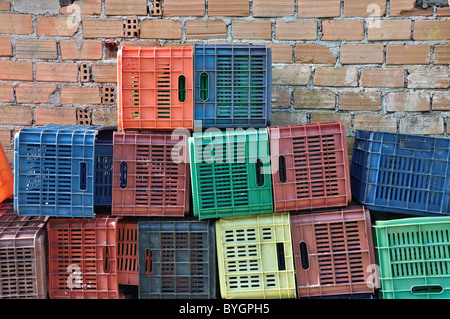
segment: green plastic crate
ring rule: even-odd
[[[216,221],[216,242],[218,269],[221,297],[225,299],[269,299],[296,298],[297,288],[295,282],[295,273],[290,218],[288,213],[279,213],[277,214],[266,214],[221,218]]]
[[[380,269],[381,295],[382,299],[450,299],[450,217],[415,217],[383,221],[379,221],[373,226],[375,230]]]
[[[189,142],[190,148],[192,190],[193,196],[193,207],[194,215],[200,219],[236,216],[252,214],[273,213],[272,186],[271,181],[268,130],[265,128],[224,132],[218,131],[199,133],[194,133]]]

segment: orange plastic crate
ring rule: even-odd
[[[371,280],[376,262],[372,235],[370,213],[364,206],[352,203],[348,206],[343,208],[315,210],[311,213],[291,214],[291,231],[293,244],[297,286],[297,294],[299,298],[347,295],[374,294],[375,288]]]
[[[294,211],[334,207],[342,207],[347,206],[351,199],[347,144],[345,128],[340,121],[319,123],[303,124],[269,128],[270,144],[274,205],[274,212]]]
[[[117,237],[118,219],[109,217],[97,217],[95,218],[52,218],[47,222],[48,250],[48,287],[50,299],[119,299],[125,297],[119,292],[117,262]]]
[[[121,47],[118,53],[118,119],[119,127],[124,131],[167,130],[178,128],[193,130],[193,47]]]
[[[117,247],[118,282],[119,285],[139,285],[138,260],[138,249],[137,226],[137,220],[131,221],[120,220],[118,224]]]
[[[4,200],[13,196],[13,190],[14,176],[10,165],[2,146],[0,142],[0,203],[4,201]]]

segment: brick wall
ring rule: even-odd
[[[57,0],[37,1],[0,0],[0,139],[11,162],[13,158],[13,135],[20,127],[54,123],[108,125],[117,125],[116,88],[116,56],[119,45],[138,46],[169,46],[192,45],[197,42],[268,44],[273,50],[272,107],[273,125],[326,121],[339,119],[346,125],[350,153],[355,129],[371,129],[442,136],[450,136],[450,95],[449,91],[450,35],[450,9],[432,7],[425,9],[415,6],[415,0],[111,0],[75,0],[72,5],[60,7]]]

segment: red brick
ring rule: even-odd
[[[83,34],[84,38],[115,38],[124,36],[124,24],[123,19],[115,18],[100,19],[96,18],[82,18],[83,30]]]
[[[13,103],[14,101],[14,93],[13,84],[11,83],[3,82],[5,83],[0,83],[0,103]]]
[[[290,108],[291,93],[289,88],[282,88],[272,87],[271,94],[271,107],[274,108]]]
[[[433,67],[435,68],[417,69],[409,69],[407,70],[409,74],[407,77],[408,83],[408,88],[437,88],[441,89],[445,88],[449,88],[450,84],[450,72],[448,67]]]
[[[59,124],[76,125],[76,108],[72,107],[47,107],[37,106],[35,110],[35,125],[45,125],[51,123]]]
[[[343,91],[339,93],[339,110],[348,111],[379,111],[381,108],[381,92],[374,92],[352,91]]]
[[[11,140],[11,130],[6,128],[0,128],[0,143],[2,148],[3,146],[3,149],[7,149],[11,148],[12,145]]]
[[[0,33],[9,34],[29,34],[33,33],[33,25],[31,15],[19,14],[14,14],[0,13]]]
[[[322,36],[321,40],[326,41],[328,40],[333,41],[340,41],[344,40],[349,41],[358,41],[364,39],[364,20],[322,20]]]
[[[76,24],[67,23],[67,17],[38,17],[37,24],[37,36],[62,36],[71,37],[78,31],[78,27],[75,27]]]
[[[77,1],[72,4],[73,5],[65,6],[61,7],[60,12],[62,14],[76,14],[79,12],[80,15],[100,15],[101,11],[101,8],[102,0],[77,0]]]
[[[35,69],[36,81],[45,82],[78,82],[78,65],[75,63],[53,62],[36,62]]]
[[[378,87],[382,88],[384,87],[391,88],[395,88],[404,87],[404,72],[403,68],[363,68],[361,72],[361,87]]]
[[[276,40],[317,40],[317,22],[310,20],[294,21],[288,22],[280,20],[276,22],[275,34]]]
[[[386,0],[344,0],[344,7],[343,12],[345,17],[379,17],[385,15],[386,4]]]
[[[100,83],[116,83],[117,81],[117,64],[115,63],[95,63],[93,64],[92,65],[92,73],[93,81]]]
[[[0,80],[26,81],[33,81],[33,65],[31,62],[21,61],[16,61],[0,60]]]
[[[105,11],[106,15],[147,15],[147,0],[105,0]]]
[[[340,0],[298,0],[298,18],[310,18],[331,17],[336,17],[340,15]]]
[[[249,0],[208,0],[208,16],[233,16],[237,17],[242,16],[249,16]]]
[[[335,67],[331,67],[317,66],[315,72],[314,85],[319,86],[344,87],[353,87],[357,86],[358,70],[353,67],[341,67],[337,68]]]
[[[311,68],[308,66],[300,65],[296,65],[290,64],[292,65],[277,65],[272,67],[272,84],[277,85],[307,85],[310,79],[311,75]]]
[[[411,134],[428,135],[436,135],[444,133],[444,123],[443,119],[442,114],[438,113],[433,113],[429,114],[422,114],[418,115],[414,114],[408,114],[403,117],[399,118],[399,133]]]
[[[27,104],[36,103],[49,103],[51,95],[55,92],[57,88],[56,84],[26,83],[21,83],[16,86],[15,92],[16,90],[17,103],[29,103]]]
[[[383,63],[384,57],[384,45],[380,43],[375,44],[342,44],[341,47],[340,62],[343,64],[379,64]]]
[[[137,41],[121,41],[121,46],[128,47],[149,47],[160,46],[160,42],[156,40],[141,40]]]
[[[276,1],[272,0],[253,0],[252,17],[280,17],[291,16],[294,14],[295,4],[295,0],[280,0]]]
[[[118,124],[117,116],[118,114],[117,107],[95,107],[92,111],[92,124],[94,125],[111,126],[117,126]]]
[[[310,119],[311,123],[330,122],[335,121],[339,121],[345,126],[346,132],[348,135],[351,131],[351,121],[352,123],[351,114],[349,113],[336,112],[326,111],[321,111],[317,112],[311,112],[310,115]]]
[[[410,40],[411,36],[411,29],[412,19],[393,19],[391,20],[380,20],[376,22],[379,23],[379,27],[368,27],[367,34],[367,40],[370,41],[393,40]]]
[[[387,112],[393,112],[416,111],[421,112],[426,111],[430,111],[430,94],[427,92],[391,92],[386,95],[386,100],[385,104]]]
[[[271,21],[267,20],[255,20],[251,21],[239,20],[233,20],[231,25],[232,31],[232,39],[250,39],[248,40],[256,39],[260,39],[271,40]]]
[[[292,46],[291,44],[283,43],[266,43],[267,47],[271,48],[272,58],[272,63],[292,63],[293,61],[293,53]]]
[[[448,91],[435,91],[435,92],[432,99],[432,110],[441,111],[449,111],[450,109],[450,92]],[[447,133],[448,133],[450,126],[447,121]]]
[[[164,0],[164,16],[167,17],[189,16],[193,17],[196,16],[203,17],[205,14],[205,0]]]
[[[430,64],[430,45],[396,45],[387,45],[386,52],[386,64],[393,65],[418,64]]]
[[[10,36],[0,36],[0,56],[11,56],[13,55],[12,50],[12,45]]]
[[[355,114],[354,121],[354,130],[372,130],[392,132],[397,132],[397,122],[396,118],[390,115],[370,114]]]
[[[436,65],[445,64],[449,64],[450,62],[450,45],[436,45],[435,48],[435,57],[434,64]]]
[[[61,89],[61,104],[101,104],[100,92],[98,87],[74,86],[62,86]]]
[[[449,17],[450,15],[450,8],[448,7],[444,7],[440,8],[437,8],[437,16],[442,17]]]
[[[414,25],[413,36],[413,40],[450,40],[450,20],[416,20]]]
[[[294,109],[335,109],[336,94],[330,91],[324,90],[307,90],[301,89],[303,90],[294,90]]]
[[[404,16],[428,16],[433,15],[433,9],[432,7],[425,9],[415,5],[416,0],[393,0],[390,4],[390,9],[389,14],[391,17]]]
[[[33,110],[31,106],[15,105],[8,105],[4,106],[0,106],[0,125],[21,125],[28,126],[32,124],[33,118]]]
[[[294,112],[290,111],[280,110],[281,111],[272,112],[271,117],[271,127],[282,126],[297,124],[303,124],[308,122],[307,115],[307,113],[303,112]]]
[[[168,20],[154,19],[152,20],[145,20],[141,21],[141,38],[162,39],[181,39],[181,22],[174,20]]]
[[[336,58],[333,54],[328,47],[310,43],[297,43],[295,47],[295,63],[301,63],[324,64],[336,64]]]
[[[10,0],[0,0],[0,11],[10,11]]]
[[[31,39],[16,39],[15,43],[16,51],[16,58],[35,59],[57,59],[57,46],[55,40]]]
[[[103,53],[103,45],[102,41],[96,40],[85,40],[79,43],[73,40],[62,40],[60,42],[61,56],[62,60],[98,60],[102,59]]]
[[[207,39],[222,38],[226,38],[227,34],[226,25],[222,20],[187,20],[186,23],[186,39]]]

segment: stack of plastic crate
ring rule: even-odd
[[[446,138],[388,132],[357,130],[355,140],[351,170],[351,182],[352,192],[356,199],[376,213],[374,228],[376,237],[380,279],[380,297],[386,299],[448,299],[450,290],[448,275],[450,240],[449,234],[450,224],[449,180],[450,170],[450,141]]]
[[[13,190],[14,176],[12,170],[1,143],[0,144],[0,205],[4,201],[13,197]]]

